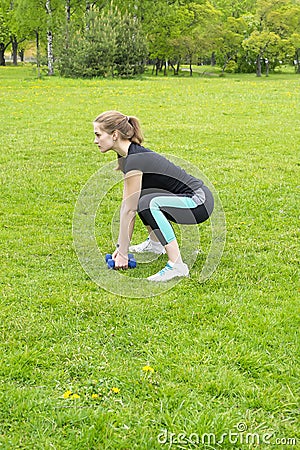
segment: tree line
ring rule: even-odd
[[[55,67],[62,75],[77,77],[112,76],[131,76],[143,72],[145,65],[151,62],[155,73],[163,71],[166,75],[170,67],[177,76],[182,64],[188,64],[191,76],[194,64],[208,64],[221,66],[223,71],[234,72],[256,72],[257,76],[261,76],[263,70],[267,74],[281,64],[294,64],[296,72],[300,74],[300,0],[113,0],[80,1],[76,0],[0,0],[0,65],[5,65],[5,51],[12,50],[13,64],[17,64],[18,56],[22,59],[26,48],[29,44],[35,43],[38,72],[44,62],[47,66],[49,76],[54,73]]]

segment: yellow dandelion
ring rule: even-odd
[[[94,393],[93,392],[92,397],[94,399],[96,399],[100,396],[98,394]]]
[[[145,366],[141,369],[145,372],[149,372],[154,373],[154,370],[151,366],[147,365]]]
[[[66,399],[67,399],[71,396],[72,392],[73,391],[68,390],[63,394],[63,398]]]
[[[120,392],[120,389],[116,387],[114,387],[110,390],[114,393],[117,394]]]
[[[77,394],[74,394],[70,397],[73,399],[78,399],[81,397]]]

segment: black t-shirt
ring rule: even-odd
[[[153,188],[165,190],[172,193],[180,195],[193,196],[196,191],[203,186],[203,181],[198,179],[187,173],[181,168],[173,163],[163,156],[148,149],[138,144],[131,143],[128,150],[128,155],[124,157],[119,156],[119,166],[121,171],[125,174],[133,170],[137,170],[143,172],[142,185],[142,189],[146,189]]]

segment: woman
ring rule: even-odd
[[[123,199],[120,214],[120,226],[117,247],[112,256],[115,262],[115,269],[128,269],[128,252],[153,252],[157,254],[168,253],[168,263],[164,268],[154,275],[148,277],[148,281],[167,281],[175,277],[185,277],[189,275],[189,268],[182,260],[178,244],[170,221],[182,224],[195,224],[203,222],[208,219],[213,210],[214,203],[212,194],[202,181],[190,175],[164,157],[142,146],[143,136],[137,117],[127,116],[117,111],[108,111],[99,115],[94,122],[95,143],[103,154],[111,150],[117,153],[119,168],[124,174],[124,182]],[[137,212],[148,230],[149,236],[145,242],[134,246],[129,246],[132,236]]]

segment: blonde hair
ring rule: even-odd
[[[132,142],[139,144],[143,143],[143,136],[141,128],[139,121],[136,117],[132,116],[127,116],[117,111],[112,110],[101,113],[93,122],[101,124],[101,129],[107,133],[110,134],[117,130],[120,134],[123,139],[128,139]]]

